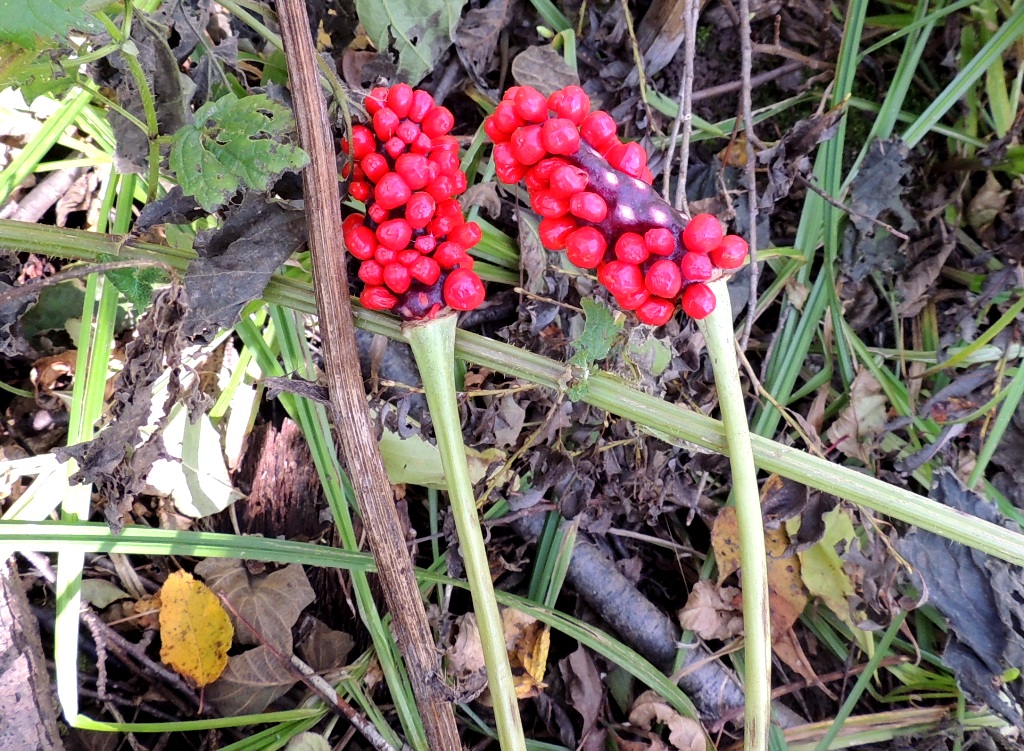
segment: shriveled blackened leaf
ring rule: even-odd
[[[486,77],[490,69],[491,62],[496,52],[500,35],[505,26],[511,0],[491,0],[484,8],[472,9],[465,13],[458,27],[454,41],[459,56],[470,76],[478,86],[485,90],[492,90],[492,85],[487,82]]]
[[[579,85],[580,81],[577,73],[567,64],[562,56],[549,45],[530,47],[515,57],[511,67],[514,78],[519,85],[532,87],[549,97],[554,91],[570,85]]]
[[[288,210],[255,194],[247,194],[242,204],[229,215],[221,228],[200,233],[196,241],[196,250],[200,257],[189,265],[185,280],[190,306],[189,315],[183,326],[183,334],[191,340],[208,342],[219,329],[234,326],[241,308],[251,301],[260,298],[274,271],[280,266],[306,241],[306,221],[302,212]]]
[[[762,490],[762,513],[765,529],[777,529],[783,522],[796,516],[802,512],[809,499],[809,491],[808,487],[787,478],[783,478],[774,474],[765,484]]]
[[[825,515],[835,507],[837,501],[835,497],[816,490],[810,490],[807,503],[803,508],[800,515],[800,529],[794,534],[790,535],[790,546],[786,554],[789,555],[804,551],[817,544],[823,537],[826,530]]]
[[[953,671],[963,691],[973,700],[986,703],[991,709],[1019,727],[1024,727],[1024,715],[1021,708],[1024,692],[1020,681],[1003,683],[1003,675],[1007,668],[1024,666],[1024,578],[1020,568],[926,531],[916,530],[901,541],[899,549],[925,583],[930,601],[949,622],[950,638],[943,659]],[[997,510],[986,498],[965,489],[950,469],[936,472],[931,497],[961,512],[998,524],[1004,523]]]
[[[770,215],[776,203],[788,196],[798,178],[803,178],[811,172],[810,156],[817,145],[834,137],[844,112],[843,108],[834,110],[797,122],[776,145],[757,154],[758,164],[766,165],[769,183],[759,200],[759,212],[763,215]]]
[[[261,380],[267,387],[267,399],[274,399],[282,393],[288,393],[297,395],[325,405],[330,404],[328,389],[315,383],[298,378],[290,377],[267,377]]]
[[[877,224],[876,219],[909,232],[917,228],[917,224],[902,202],[904,187],[901,182],[911,169],[906,160],[909,153],[907,146],[899,139],[875,140],[851,185],[849,195],[850,219],[857,235],[852,250],[852,256],[845,259],[849,275],[855,283],[861,281],[873,272],[888,274],[901,271],[905,265],[905,254],[900,251],[901,244],[899,240]],[[844,253],[849,254],[850,249],[844,249]]]
[[[194,196],[186,196],[179,186],[174,186],[164,197],[148,204],[143,208],[132,229],[132,235],[138,236],[151,227],[162,224],[184,224],[189,223],[205,215]]]
[[[925,306],[929,300],[928,294],[937,279],[948,258],[957,245],[952,236],[939,241],[937,249],[929,247],[935,244],[932,237],[912,244],[907,255],[918,260],[897,280],[897,290],[900,296],[899,315],[904,318],[915,317]]]
[[[170,135],[187,123],[190,117],[186,107],[192,84],[178,69],[178,63],[167,42],[171,32],[166,25],[142,13],[136,13],[136,19],[132,26],[132,39],[138,51],[137,58],[152,92],[157,118],[159,135]],[[108,116],[116,141],[115,164],[121,173],[144,173],[148,167],[149,138],[137,125],[126,119],[113,109],[108,109]],[[113,69],[96,66],[101,72],[96,82],[116,87],[119,105],[142,122],[147,121],[138,86],[129,70],[124,52],[117,52],[106,58]],[[111,72],[109,76],[104,75],[103,71]]]
[[[63,462],[74,457],[80,469],[70,478],[72,483],[94,483],[99,494],[106,502],[105,515],[112,530],[119,533],[124,523],[124,516],[135,497],[146,486],[146,479],[155,460],[166,457],[160,432],[163,421],[147,440],[142,437],[140,429],[149,423],[152,407],[152,390],[154,382],[169,368],[170,372],[167,401],[164,406],[165,415],[180,393],[178,370],[183,343],[179,332],[188,307],[183,288],[179,284],[172,284],[159,293],[146,315],[140,319],[135,339],[126,347],[126,363],[115,385],[110,423],[90,441],[57,450],[57,458]]]
[[[20,274],[21,265],[16,254],[7,250],[0,250],[0,355],[11,357],[30,352],[32,348],[11,330],[12,326],[17,323],[29,308],[35,304],[39,294],[6,296],[5,292],[15,289],[14,283]]]
[[[171,49],[179,65],[186,61],[202,40],[202,36],[209,22],[211,0],[178,0],[177,2],[164,4],[153,14],[153,19],[164,24],[175,32],[173,39],[175,43]]]

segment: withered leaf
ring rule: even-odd
[[[506,24],[506,18],[510,5],[510,0],[491,0],[485,7],[471,9],[464,14],[454,38],[455,47],[463,64],[476,84],[485,90],[492,89],[486,79],[493,58],[496,52],[500,35]]]
[[[232,656],[220,678],[206,688],[205,698],[225,716],[232,716],[262,712],[275,700],[288,691],[297,680],[293,671],[274,655],[267,646],[258,646],[240,655]]]
[[[841,109],[836,109],[797,122],[777,144],[758,153],[757,158],[758,164],[767,165],[769,184],[760,197],[758,209],[761,214],[771,214],[776,203],[788,196],[796,180],[809,174],[811,167],[809,155],[819,144],[832,138],[845,111]]]
[[[727,640],[743,632],[742,614],[737,606],[740,600],[740,589],[733,587],[721,587],[709,580],[701,580],[694,585],[684,607],[679,613],[679,621],[682,628],[693,631],[701,638],[707,640],[712,639]]]
[[[208,685],[220,676],[228,662],[227,653],[231,645],[233,632],[232,624],[221,603],[205,584],[196,580],[188,572],[178,571],[169,576],[160,593],[161,606],[159,615],[161,638],[161,661],[200,687]]]
[[[887,400],[879,383],[867,368],[863,368],[856,375],[850,389],[850,402],[827,430],[827,437],[843,454],[861,461],[866,464],[870,464],[873,454],[873,445],[871,441],[881,430],[885,424],[887,416]]]
[[[655,724],[664,725],[669,728],[669,742],[676,751],[707,751],[707,742],[703,728],[696,720],[682,716],[654,691],[647,691],[640,695],[634,703],[629,716],[630,723],[650,731]]]
[[[594,730],[604,702],[605,688],[598,669],[588,651],[581,645],[570,655],[559,662],[559,667],[568,692],[570,706],[579,713],[583,720],[580,736],[585,738]]]
[[[531,46],[515,57],[511,67],[513,76],[519,85],[533,87],[548,97],[555,91],[570,85],[579,85],[579,76],[565,61],[561,54],[548,45],[543,46]]]
[[[319,619],[310,617],[311,629],[298,647],[305,662],[318,672],[325,672],[345,665],[349,654],[355,645],[351,636],[344,632],[331,629]]]

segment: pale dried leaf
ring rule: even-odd
[[[354,642],[351,636],[344,632],[331,629],[319,619],[311,618],[312,626],[308,634],[298,647],[305,662],[318,672],[325,672],[347,664],[347,658],[354,646]]]
[[[669,730],[669,742],[676,751],[707,751],[707,744],[703,729],[697,721],[683,716],[670,706],[654,691],[647,691],[639,696],[634,704],[629,717],[629,723],[651,731],[655,725],[665,725]]]
[[[868,369],[864,368],[858,372],[850,388],[850,402],[828,429],[826,433],[828,439],[845,455],[869,464],[872,457],[872,445],[864,440],[875,437],[885,425],[887,418],[887,400],[878,382]]]
[[[297,679],[291,669],[275,656],[267,646],[259,646],[229,659],[227,667],[218,680],[206,687],[205,699],[217,708],[220,713],[226,716],[232,716],[262,712],[275,700],[288,691]]]
[[[685,607],[678,614],[680,625],[687,630],[692,630],[703,639],[712,639],[727,640],[743,632],[742,615],[736,606],[740,599],[740,589],[733,587],[720,587],[710,580],[703,580],[696,583],[691,591]]]

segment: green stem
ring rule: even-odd
[[[454,370],[456,315],[448,314],[433,320],[403,325],[403,335],[409,341],[420,372],[439,450],[482,644],[499,741],[503,751],[525,751],[526,745],[505,644],[504,630],[495,597],[487,555],[479,523],[476,502],[467,462],[457,402]]]
[[[758,484],[735,348],[732,313],[727,285],[724,279],[711,284],[717,301],[716,310],[699,324],[711,357],[732,473],[733,496],[735,500],[739,534],[745,649],[745,695],[746,699],[744,748],[748,751],[764,751],[768,746],[771,692],[771,640],[768,595],[767,563]]]

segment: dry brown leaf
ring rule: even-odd
[[[543,680],[546,670],[547,659],[550,643],[550,629],[533,617],[511,608],[502,609],[502,617],[505,640],[511,666],[514,676],[516,696],[521,699],[537,695],[545,686]]]
[[[693,631],[703,639],[712,639],[727,640],[743,632],[742,614],[738,606],[740,599],[740,589],[733,587],[721,587],[708,580],[702,580],[695,584],[687,600],[686,606],[679,611],[678,618],[682,628]]]
[[[223,672],[228,661],[227,654],[232,642],[233,630],[231,622],[216,595],[203,583],[194,579],[190,573],[178,571],[169,576],[160,593],[161,660],[200,688],[216,680]]]
[[[880,385],[871,373],[865,368],[858,372],[851,385],[850,403],[827,430],[827,437],[842,453],[851,458],[855,458],[869,465],[872,457],[872,446],[861,441],[875,437],[881,430],[887,419],[887,402]]]
[[[652,730],[655,724],[667,726],[669,732],[669,742],[676,751],[707,751],[707,742],[702,726],[695,720],[684,717],[671,707],[654,691],[647,691],[639,696],[632,707],[629,718],[630,723],[647,730]]]
[[[257,638],[249,628],[240,622],[235,622],[239,644],[269,643],[285,654],[292,653],[292,629],[303,609],[314,601],[315,595],[300,564],[293,564],[265,576],[254,577],[249,574],[242,561],[233,559],[208,559],[197,564],[195,571],[204,578],[213,591],[226,597],[241,617],[259,633],[262,639]]]
[[[816,682],[818,678],[803,650],[793,629],[782,632],[773,632],[773,652],[789,667],[809,682]],[[822,685],[821,689],[827,692],[827,688]]]
[[[288,691],[297,679],[292,670],[274,655],[267,646],[258,646],[240,655],[232,656],[220,678],[206,688],[205,697],[224,716],[233,716],[262,712],[275,700]]]
[[[318,672],[325,672],[346,665],[348,656],[354,646],[354,642],[351,636],[344,632],[331,629],[319,619],[311,618],[312,627],[298,648],[305,662]]]
[[[766,534],[767,569],[769,588],[769,602],[773,636],[787,632],[800,616],[807,604],[808,598],[802,579],[799,559],[794,555],[784,556],[789,546],[789,538],[783,527]]]
[[[455,641],[446,651],[448,672],[454,677],[463,697],[468,701],[478,698],[486,687],[486,671],[478,626],[473,612],[456,619],[455,627],[457,634]]]
[[[580,736],[587,739],[594,729],[604,702],[604,686],[599,672],[589,652],[582,646],[558,663],[562,676],[567,688],[570,706],[579,713],[583,720]]]

